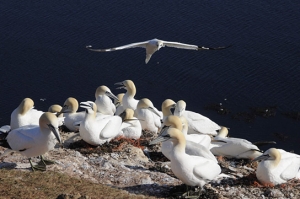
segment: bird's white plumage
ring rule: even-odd
[[[39,125],[39,119],[43,112],[38,110],[34,109],[34,104],[33,100],[29,98],[25,98],[20,104],[11,114],[11,119],[10,123],[11,129],[15,129],[26,125]]]
[[[300,160],[300,156],[296,154],[287,152],[281,149],[278,149],[272,148],[262,153],[264,154],[260,156],[253,160],[263,160],[257,165],[256,175],[258,179],[261,183],[271,185],[269,184],[275,185],[285,183],[289,180],[299,176]]]
[[[24,126],[14,129],[8,133],[6,139],[8,143],[12,150],[20,153],[28,158],[37,156],[42,155],[48,151],[53,149],[56,143],[56,139],[60,141],[60,137],[58,127],[58,121],[56,116],[51,113],[47,112],[43,113],[39,120],[39,125],[30,125]]]
[[[218,156],[222,156],[230,158],[238,158],[238,159],[242,158],[249,159],[253,159],[262,154],[257,146],[248,141],[244,139],[228,137],[226,137],[228,133],[228,129],[226,127],[222,127],[220,131],[218,137],[217,135],[211,143],[210,148],[210,149],[213,154]]]
[[[155,38],[151,40],[129,44],[117,47],[105,49],[92,49],[92,46],[86,46],[86,48],[92,51],[101,52],[107,52],[126,49],[132,48],[141,47],[146,49],[146,56],[145,63],[147,64],[149,61],[152,55],[162,47],[172,47],[181,49],[194,50],[214,50],[223,49],[227,47],[210,48],[212,47],[200,47],[196,45],[187,44],[178,42],[165,41],[161,40]]]
[[[125,109],[124,114],[125,114],[122,125],[121,126],[121,134],[119,135],[126,137],[126,138],[135,139],[139,139],[142,133],[142,127],[140,122],[137,118],[132,115],[134,115],[134,111],[131,109]]]
[[[136,89],[135,85],[132,80],[124,80],[124,81],[116,83],[114,84],[117,85],[121,85],[118,89],[124,88],[127,92],[125,94],[122,99],[122,102],[124,110],[128,108],[135,110],[136,110],[139,100],[137,100],[134,98],[136,94]]]
[[[202,115],[201,114],[186,110],[186,103],[182,100],[181,100],[176,103],[176,107],[174,113],[174,115],[179,116],[183,116],[187,119],[188,123],[188,134],[202,134],[217,135],[217,131],[215,131],[220,129],[220,126],[208,118]]]
[[[81,107],[87,109],[84,119],[81,121],[79,129],[80,136],[81,136],[83,140],[92,145],[101,145],[105,143],[106,142],[108,142],[115,137],[120,134],[121,127],[122,123],[122,121],[121,117],[117,116],[109,116],[102,119],[97,119],[96,117],[97,107],[94,102],[89,101],[87,102],[83,102],[81,103]]]
[[[102,85],[97,88],[95,94],[95,103],[97,106],[97,111],[105,115],[114,115],[116,111],[116,107],[115,106],[110,98],[112,98],[116,100],[118,100],[118,98],[112,93],[108,87]]]

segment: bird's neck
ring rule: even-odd
[[[127,89],[128,97],[129,97],[133,98],[136,94],[136,89],[134,85],[130,85],[130,87],[129,85]]]

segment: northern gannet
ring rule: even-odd
[[[220,126],[208,118],[198,113],[197,113],[190,111],[185,110],[186,108],[186,104],[183,100],[179,100],[176,104],[176,109],[175,107],[174,115],[179,116],[183,116],[187,119],[188,123],[188,134],[202,134],[217,135],[217,131],[215,131],[220,129]]]
[[[60,126],[64,125],[64,120],[63,113],[61,113],[62,107],[60,105],[56,104],[53,105],[52,105],[48,108],[48,112],[54,113],[57,117],[58,119],[58,125]]]
[[[116,108],[111,99],[109,98],[112,98],[116,100],[118,100],[118,99],[110,90],[107,86],[102,85],[97,88],[95,94],[95,103],[97,106],[97,111],[105,115],[114,115],[115,111],[116,113]]]
[[[134,115],[134,111],[131,109],[125,109],[123,113],[120,114],[120,117],[121,115],[123,121],[121,127],[121,132],[120,136],[123,136],[127,138],[134,139],[139,139],[142,133],[142,127],[140,122],[137,118],[132,115]]]
[[[141,47],[146,49],[146,56],[145,63],[147,64],[149,61],[152,55],[162,47],[171,47],[183,49],[192,50],[219,50],[227,48],[228,47],[216,47],[216,48],[200,46],[182,43],[176,42],[166,41],[160,40],[155,38],[155,39],[150,40],[142,42],[139,42],[121,46],[119,47],[104,49],[92,49],[92,46],[89,45],[85,47],[91,51],[102,52],[107,52],[132,48]]]
[[[271,148],[270,149],[266,151],[260,156],[255,158],[253,161],[257,161],[261,160],[262,161],[258,164],[256,172],[256,176],[261,183],[265,185],[275,185],[285,183],[289,180],[299,176],[300,160],[300,156],[296,154],[287,152],[281,149]]]
[[[202,145],[206,147],[207,148],[209,147],[211,140],[210,136],[203,134],[188,134],[188,122],[184,116],[181,116],[179,117],[182,123],[182,132],[185,136],[186,140],[194,142]],[[162,107],[161,107],[163,115],[163,120],[170,115],[172,115],[171,109],[175,109],[176,108],[176,104],[173,100],[169,99],[167,99],[162,103]]]
[[[157,133],[159,128],[161,127],[161,118],[159,113],[155,108],[150,100],[146,98],[142,98],[144,99],[139,100],[136,111],[135,111],[140,122],[143,130],[147,130],[151,132]]]
[[[222,156],[230,158],[236,158],[240,159],[242,158],[249,159],[253,159],[261,155],[262,153],[257,146],[250,142],[244,139],[228,137],[226,137],[228,133],[228,129],[226,127],[222,127],[219,133],[212,141],[210,147],[211,152],[215,155],[220,156]]]
[[[65,118],[64,119],[64,125],[71,131],[78,131],[79,128],[78,125],[83,119],[85,115],[85,113],[84,111],[80,112],[77,112],[77,111],[79,107],[78,101],[74,98],[72,97],[70,97],[65,100],[61,113],[63,113]]]
[[[134,98],[136,94],[136,89],[135,85],[132,80],[124,80],[124,81],[116,83],[114,84],[117,85],[122,85],[116,89],[122,89],[122,88],[126,90],[127,91],[123,97],[122,100],[122,102],[124,109],[129,108],[135,110],[136,110],[139,100],[137,100]]]
[[[169,140],[173,142],[173,146],[171,152],[170,151],[171,168],[175,176],[177,177],[187,185],[192,186],[199,186],[202,188],[208,182],[213,180],[217,178],[221,172],[221,168],[216,162],[206,158],[197,156],[189,155],[185,152],[186,141],[181,131],[175,128],[169,127],[159,140],[163,142]]]
[[[84,141],[92,145],[101,145],[105,143],[106,142],[108,142],[119,134],[121,129],[122,122],[122,118],[119,116],[109,116],[102,119],[98,119],[96,118],[97,108],[96,104],[90,101],[86,102],[81,102],[79,106],[86,109],[85,117],[81,122],[79,127],[79,131],[80,135]]]
[[[185,139],[185,152],[190,155],[193,155],[203,157],[212,160],[213,162],[217,162],[216,158],[215,157],[208,148],[207,148],[200,144],[194,143],[196,142],[190,141]],[[178,116],[170,115],[164,119],[163,125],[158,137],[152,141],[151,140],[150,144],[154,144],[161,141],[161,139],[165,139],[164,138],[165,133],[168,128],[175,128],[177,129],[184,135],[182,132],[182,123],[179,117]],[[169,160],[171,160],[171,155],[173,146],[173,142],[167,140],[163,142],[162,143],[161,151]]]
[[[26,99],[23,99],[19,106],[11,113],[11,119],[10,123],[11,129],[15,129],[26,125],[39,125],[39,120],[40,116],[44,113],[43,111],[39,111],[35,109],[34,108],[34,104],[33,100],[29,98],[24,98]]]
[[[39,119],[39,125],[29,125],[14,129],[10,131],[7,135],[6,139],[0,141],[0,145],[9,149],[3,153],[1,157],[12,151],[15,151],[29,158],[32,170],[39,169],[45,170],[45,164],[44,167],[37,166],[33,166],[31,161],[31,157],[40,156],[53,149],[56,143],[55,139],[57,139],[60,144],[61,140],[58,128],[58,122],[57,118],[54,114],[49,112],[44,112]]]
[[[119,115],[125,110],[122,103],[123,97],[125,94],[126,93],[119,93],[117,96],[118,100],[114,100],[114,102],[116,109],[115,115]]]

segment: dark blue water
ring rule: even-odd
[[[300,61],[300,14],[299,9],[300,3],[296,1],[204,1],[187,2],[182,0],[150,1],[133,0],[128,1],[37,1],[2,1],[0,9],[0,38],[1,44],[0,53],[1,81],[0,94],[0,125],[9,124],[10,114],[19,104],[24,97],[31,97],[35,102],[35,108],[46,111],[51,104],[63,104],[66,98],[72,96],[80,101],[93,100],[95,89],[102,84],[108,86],[115,95],[122,91],[115,89],[114,83],[127,79],[133,80],[137,88],[137,99],[146,97],[152,100],[156,107],[160,108],[162,101],[167,98],[175,100],[184,99],[187,103],[187,109],[201,113],[219,124],[230,127],[231,136],[244,138],[254,141],[271,139],[278,142],[277,147],[300,153],[300,121],[282,116],[282,112],[300,111],[300,90],[299,83]],[[104,53],[91,52],[85,49],[85,45],[92,45],[97,48],[107,48],[147,40],[154,38],[212,47],[232,44],[232,47],[222,51],[192,51],[170,48],[164,48],[154,54],[149,63],[144,65],[145,51],[141,49],[134,49]],[[277,106],[275,117],[265,118],[259,116],[250,122],[232,119],[232,115],[241,112],[249,112],[251,107],[265,107],[267,106]],[[204,108],[211,103],[221,103],[232,112],[224,116]],[[276,135],[286,136],[284,142]]]

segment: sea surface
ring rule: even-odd
[[[170,98],[176,101],[182,99],[186,101],[188,109],[205,115],[220,125],[230,127],[230,136],[244,138],[253,142],[263,140],[274,140],[278,144],[265,147],[275,147],[300,153],[300,113],[297,121],[297,114],[300,110],[300,74],[300,22],[299,1],[265,1],[251,0],[240,1],[234,0],[230,1],[210,0],[193,1],[173,0],[157,1],[133,0],[127,1],[109,0],[85,1],[81,0],[67,1],[1,1],[0,12],[0,66],[1,70],[0,81],[0,125],[9,124],[11,113],[26,96],[35,100],[35,108],[46,111],[51,104],[63,104],[66,98],[75,97],[79,101],[94,100],[95,89],[102,84],[108,86],[115,95],[126,90],[117,90],[114,83],[129,79],[133,80],[137,88],[136,99],[149,98],[159,110],[164,99]],[[91,45],[96,48],[109,48],[136,42],[146,41],[155,38],[211,47],[232,45],[231,47],[220,51],[194,51],[163,47],[153,55],[149,63],[145,64],[145,50],[140,48],[102,53],[92,52],[86,49],[85,45]],[[227,114],[220,114],[211,108],[221,104]],[[273,114],[258,115],[254,117],[253,112],[258,113],[268,109]],[[293,112],[296,116],[293,120]]]

